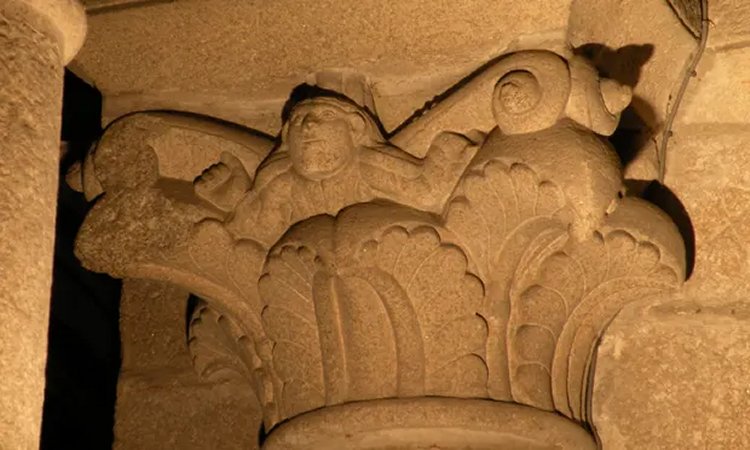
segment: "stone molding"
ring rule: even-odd
[[[556,411],[579,423],[589,421],[592,354],[602,330],[624,304],[678,288],[685,276],[685,255],[680,233],[665,214],[643,200],[623,196],[622,172],[617,155],[602,136],[613,133],[631,90],[612,80],[600,79],[591,64],[579,57],[543,51],[524,51],[506,55],[489,64],[400,127],[394,135],[384,136],[376,117],[343,88],[309,89],[306,98],[291,104],[278,140],[206,118],[172,113],[137,113],[113,123],[82,167],[82,185],[89,199],[98,198],[79,234],[76,251],[86,267],[121,277],[152,278],[179,284],[204,299],[191,320],[189,345],[198,374],[213,381],[245,379],[261,403],[267,431],[289,418],[279,433],[313,411],[356,402],[407,399],[418,409],[421,396],[517,403],[544,411]],[[519,405],[514,417],[531,420]],[[455,413],[470,418],[471,407]]]

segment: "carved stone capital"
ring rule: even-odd
[[[625,303],[678,288],[684,277],[684,247],[678,231],[665,214],[641,199],[622,197],[622,170],[616,153],[602,136],[612,133],[630,97],[630,89],[600,77],[587,61],[540,50],[508,54],[489,64],[387,137],[373,114],[340,92],[321,91],[293,104],[277,140],[202,118],[150,113],[127,116],[110,127],[84,167],[82,184],[90,197],[100,196],[78,235],[78,254],[86,266],[120,276],[157,278],[182,285],[206,301],[195,311],[190,328],[190,347],[198,373],[213,380],[244,379],[259,399],[270,435],[266,448],[367,448],[368,439],[380,439],[409,448],[422,442],[425,428],[437,432],[445,448],[526,442],[530,425],[550,427],[537,443],[572,448],[594,448],[593,440],[574,424],[588,421],[591,358],[601,331]],[[478,433],[467,441],[456,441],[450,430],[457,427]],[[348,425],[308,431],[322,423],[341,420]],[[448,420],[446,410],[461,411]],[[568,420],[543,411],[562,413]]]

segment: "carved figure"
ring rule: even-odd
[[[208,169],[195,182],[195,194],[226,213],[226,228],[238,239],[252,239],[271,246],[289,226],[303,219],[322,213],[335,214],[346,206],[378,199],[392,201],[426,211],[438,212],[476,151],[477,143],[459,134],[441,133],[435,138],[425,158],[419,159],[389,143],[384,137],[373,118],[353,103],[331,96],[321,96],[302,101],[292,109],[289,119],[282,129],[280,145],[258,169],[251,191],[243,192],[242,187],[250,185],[250,178],[241,164],[228,154],[223,155],[221,162]]]

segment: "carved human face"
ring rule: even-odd
[[[293,111],[289,121],[287,139],[292,163],[296,171],[307,178],[319,180],[328,178],[336,174],[348,164],[353,158],[355,149],[354,132],[355,121],[362,119],[355,113],[348,112],[332,104],[321,102],[310,102],[299,106]]]

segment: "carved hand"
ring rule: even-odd
[[[477,152],[478,146],[473,140],[462,135],[448,132],[443,132],[435,138],[426,157],[425,161],[427,170],[437,173],[455,174],[457,178],[460,175]]]
[[[194,185],[195,194],[224,212],[231,212],[253,183],[241,162],[231,153],[223,152],[219,162],[209,167],[195,180]]]

